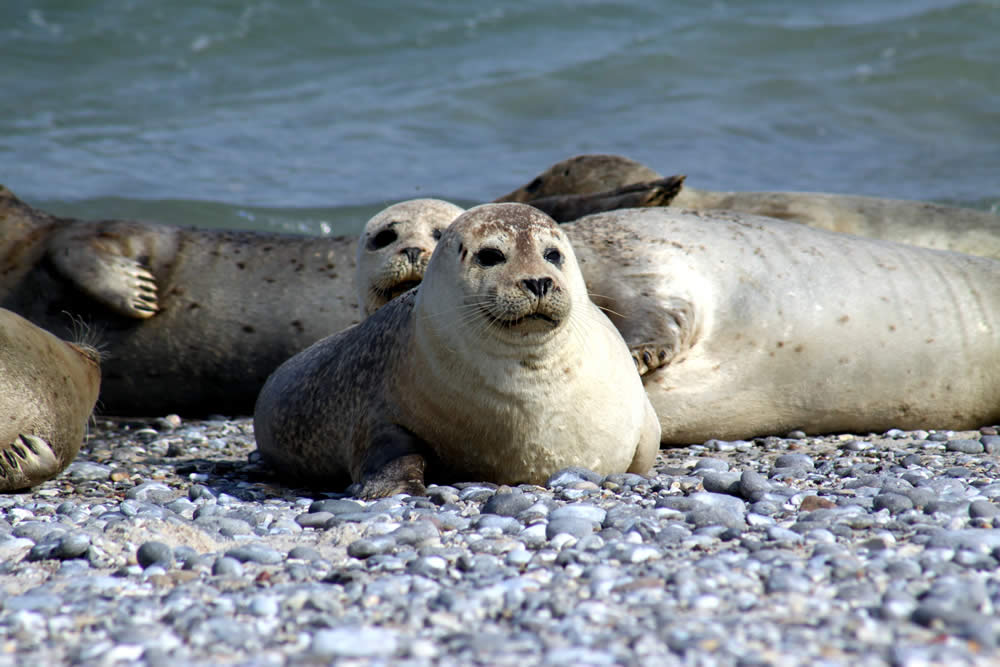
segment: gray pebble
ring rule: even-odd
[[[908,510],[913,509],[914,505],[913,501],[905,495],[899,493],[887,492],[883,492],[873,498],[873,509],[877,511],[887,509],[890,513],[895,514]]]
[[[992,502],[985,500],[974,500],[969,505],[969,511],[970,517],[977,518],[984,518],[991,519],[1000,515],[1000,509]]]
[[[299,545],[288,551],[288,558],[293,559],[298,559],[310,561],[320,560],[322,556],[319,551],[314,548],[304,545]]]
[[[147,568],[152,565],[157,564],[168,567],[173,564],[174,556],[173,551],[170,546],[164,543],[156,541],[147,541],[138,548],[136,554],[136,559],[140,566]]]
[[[212,567],[212,574],[218,576],[242,577],[244,571],[240,561],[230,556],[223,556],[216,559]]]
[[[803,468],[807,470],[812,470],[815,466],[813,459],[808,455],[801,453],[788,453],[777,457],[773,465],[773,469],[792,468]]]
[[[252,543],[243,545],[229,549],[225,552],[225,556],[240,561],[241,563],[250,562],[261,564],[276,564],[284,561],[284,556],[277,550],[263,543]]]
[[[317,513],[324,512],[336,515],[359,512],[366,510],[360,502],[347,499],[323,499],[312,502],[309,507],[309,513]]]
[[[64,560],[78,558],[85,556],[90,548],[91,544],[91,539],[89,535],[81,533],[69,533],[59,539],[57,546],[54,552],[54,557]]]
[[[587,520],[597,524],[603,523],[607,515],[607,511],[595,505],[584,503],[572,503],[557,508],[549,513],[550,520],[558,520],[566,518]]]
[[[982,442],[974,440],[961,439],[949,440],[946,445],[946,451],[958,452],[970,454],[979,454],[984,452],[985,448]]]
[[[549,540],[562,533],[568,534],[578,539],[592,534],[599,525],[590,519],[570,516],[566,516],[561,518],[550,520],[546,527],[545,535]]]
[[[485,502],[481,511],[485,514],[492,514],[509,517],[514,517],[534,504],[534,498],[522,493],[496,493]]]
[[[749,501],[754,502],[761,500],[765,494],[769,492],[771,488],[771,484],[765,476],[753,471],[748,470],[743,472],[740,477],[738,490],[741,497]]]
[[[589,469],[578,467],[569,467],[558,471],[549,477],[545,484],[546,488],[557,488],[571,485],[583,481],[587,481],[595,484],[599,484],[603,481],[604,476]]]

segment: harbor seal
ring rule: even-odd
[[[559,468],[577,465],[603,472],[646,472],[653,462],[659,444],[659,425],[622,339],[606,316],[590,300],[567,237],[549,217],[528,205],[492,204],[469,209],[448,227],[433,254],[420,287],[391,301],[357,326],[319,341],[278,368],[263,387],[255,409],[254,425],[259,453],[284,477],[302,483],[329,485],[353,481],[352,492],[365,498],[422,492],[425,475],[438,479],[475,479],[501,483],[541,483]]]
[[[718,212],[699,214],[666,208],[625,210],[586,217],[561,226],[574,247],[589,293],[620,329],[660,418],[664,441],[671,444],[701,442],[710,438],[744,438],[801,429],[811,432],[884,430],[891,427],[975,427],[1000,418],[1000,262],[832,233],[773,219]]]
[[[585,217],[566,229],[595,302],[606,309],[632,350],[644,350],[644,385],[660,420],[663,443],[682,444],[785,433],[798,428],[809,433],[846,432],[863,433],[928,427],[966,429],[1000,421],[1000,261],[833,233],[770,218],[730,213],[699,214],[660,208],[624,210]]]
[[[926,247],[1000,259],[1000,216],[977,210],[922,202],[849,195],[801,192],[721,192],[694,189],[686,185],[670,202],[672,207],[704,211],[729,210],[798,222],[815,228]],[[661,178],[657,172],[638,162],[619,155],[587,154],[573,157],[551,166],[527,184],[495,200],[532,203],[537,198],[546,199],[557,195],[594,193]]]
[[[11,492],[29,488],[56,476],[72,462],[82,445],[86,426],[98,396],[100,382],[99,355],[93,347],[66,342],[8,310],[0,309],[0,492]]]
[[[115,220],[87,222],[52,216],[28,206],[0,185],[0,304],[63,338],[72,339],[76,321],[87,325],[105,353],[99,409],[105,414],[154,416],[172,413],[195,416],[210,414],[251,414],[258,391],[269,374],[283,361],[325,336],[360,321],[354,282],[356,237],[310,237],[242,231],[219,231]]]
[[[463,212],[463,208],[443,200],[423,198],[405,201],[388,207],[369,219],[358,241],[356,268],[359,307],[365,317],[419,283],[422,279],[430,257],[445,228]]]

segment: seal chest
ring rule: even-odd
[[[659,427],[623,340],[608,320],[589,299],[570,244],[552,220],[532,207],[519,204],[490,204],[466,211],[443,233],[419,289],[389,303],[357,327],[323,340],[282,366],[269,379],[258,400],[255,422],[260,453],[291,477],[350,476],[362,496],[384,495],[421,486],[424,461],[431,475],[509,483],[541,483],[556,470],[575,464],[602,472],[647,471],[659,443]],[[293,427],[288,415],[293,412],[307,423]],[[304,414],[303,404],[316,408]]]

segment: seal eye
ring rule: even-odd
[[[491,267],[502,263],[506,261],[506,257],[500,250],[493,248],[483,248],[475,253],[474,256],[475,261],[481,266],[486,267]]]
[[[432,238],[437,241],[441,238],[442,234],[442,230],[439,227],[438,229],[434,229],[432,232]]]
[[[557,266],[561,266],[563,257],[559,250],[553,248],[549,248],[544,252],[543,256],[545,260]]]
[[[536,177],[536,178],[524,187],[525,191],[529,193],[533,193],[539,189],[542,183],[542,179],[540,177]]]
[[[372,239],[370,243],[371,249],[376,250],[384,248],[397,240],[398,236],[396,232],[392,229],[384,229],[376,234]]]

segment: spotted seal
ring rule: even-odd
[[[351,480],[355,494],[368,498],[422,490],[426,472],[435,478],[487,480],[498,483],[540,483],[561,467],[580,465],[602,472],[645,472],[652,464],[659,442],[659,426],[621,337],[606,316],[590,301],[570,244],[558,226],[542,212],[522,204],[488,204],[468,210],[447,228],[433,254],[420,287],[388,303],[357,326],[320,341],[276,369],[260,392],[254,422],[259,453],[287,479],[329,486]]]

